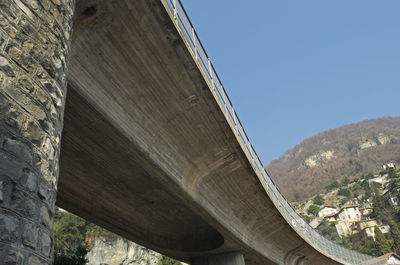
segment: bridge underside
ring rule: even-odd
[[[203,251],[216,249],[222,245],[224,241],[222,236],[184,203],[189,197],[179,196],[179,192],[163,172],[144,154],[140,152],[134,144],[117,130],[108,122],[70,87],[67,102],[68,109],[65,113],[62,146],[63,154],[60,162],[62,174],[60,178],[57,204],[62,207],[73,211],[85,218],[128,238],[133,235],[136,242],[157,248],[175,250],[182,253]]]
[[[70,211],[129,239],[165,254],[187,261],[194,257],[218,253],[238,251],[242,253],[247,264],[269,264],[282,263],[291,264],[300,259],[311,264],[337,264],[312,248],[298,236],[285,221],[266,194],[260,181],[250,165],[235,136],[193,58],[160,0],[113,1],[103,0],[77,1],[69,75],[69,83],[60,161],[60,174],[57,204]]]

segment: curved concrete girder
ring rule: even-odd
[[[213,250],[193,252],[170,248],[162,243],[154,244],[155,240],[146,241],[146,231],[122,228],[106,220],[110,215],[122,223],[129,223],[130,215],[117,209],[101,209],[101,204],[91,208],[91,220],[131,239],[143,238],[143,244],[159,251],[183,260],[215,253],[241,250],[248,264],[281,264],[289,251],[305,244],[278,212],[255,174],[213,95],[161,2],[157,0],[117,1],[93,1],[87,2],[77,0],[75,39],[72,48],[71,69],[69,80],[74,90],[80,95],[108,122],[131,142],[145,160],[138,165],[148,162],[164,174],[151,175],[168,190],[172,191],[182,203],[180,207],[196,214],[224,237],[224,244]],[[60,186],[59,200],[66,209],[71,209],[79,215],[88,215],[79,200],[79,195],[67,197],[71,183]],[[313,264],[336,264],[332,260],[324,256],[307,244],[300,252]],[[74,168],[67,163],[63,167],[72,169],[61,171],[61,175],[74,175]],[[117,186],[115,190],[102,190],[110,198],[119,198],[111,194],[120,192]],[[146,229],[162,232],[149,224]],[[125,198],[113,203],[117,206]],[[102,150],[106,157],[109,150]],[[112,163],[103,165],[112,168]],[[97,214],[98,210],[108,214]],[[181,227],[189,232],[190,228]],[[174,224],[170,222],[172,232]],[[86,174],[79,174],[83,179]],[[95,4],[90,7],[86,3]]]
[[[191,264],[194,265],[245,265],[245,263],[244,258],[242,254],[238,252],[233,252],[229,253],[224,253],[202,257],[195,258],[191,260]]]

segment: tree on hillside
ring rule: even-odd
[[[318,205],[322,205],[324,202],[324,198],[319,194],[317,195],[313,198],[313,200],[314,204]]]
[[[178,261],[169,257],[162,255],[161,255],[157,264],[158,265],[181,265],[181,262]]]
[[[55,250],[54,265],[86,265],[88,261],[86,258],[87,251],[86,247],[82,246],[79,246],[78,248],[74,250],[72,249],[68,251],[66,251],[58,252],[56,248]]]
[[[317,215],[320,209],[321,208],[317,205],[314,204],[308,207],[310,208],[307,209],[307,213],[310,214]]]
[[[358,183],[356,183],[350,188],[353,193],[355,192],[359,192],[363,190],[360,184]]]
[[[375,236],[375,241],[376,247],[380,255],[382,255],[390,252],[391,250],[390,244],[389,243],[381,231],[378,227],[379,226],[375,226],[374,230]]]
[[[368,181],[364,179],[361,183],[360,186],[365,189],[369,189],[370,187]]]
[[[307,215],[300,213],[301,218],[306,222],[309,223],[311,222],[313,218]]]
[[[394,243],[392,247],[393,252],[400,254],[400,230],[397,224],[396,224],[393,220],[389,222],[390,228],[390,232],[393,239]]]
[[[366,180],[374,178],[374,177],[373,173],[368,173],[365,177]]]
[[[379,173],[383,175],[386,174],[387,174],[389,178],[389,182],[387,186],[387,188],[390,194],[390,197],[395,197],[399,198],[400,196],[400,170],[395,168],[389,168]]]
[[[400,176],[400,170],[394,167],[388,167],[388,168],[380,172],[379,174],[382,176],[387,174],[389,178],[399,178]]]
[[[63,212],[56,207],[55,216],[54,230],[55,238],[55,249],[58,250],[63,251],[63,249],[72,248],[76,248],[81,245],[85,238],[85,226],[86,224],[84,220],[72,214],[67,212]]]
[[[375,212],[376,212],[379,216],[385,207],[385,202],[383,197],[380,193],[377,187],[373,187],[372,193],[373,195],[372,201],[373,203],[373,208]]]
[[[348,185],[350,182],[349,178],[346,176],[345,175],[342,179],[342,185]]]
[[[86,221],[72,214],[67,212],[62,212],[57,207],[55,212],[54,233],[54,265],[83,265],[87,263],[87,261],[85,257],[87,253],[87,248],[85,244]]]
[[[351,197],[351,193],[349,189],[343,188],[342,188],[338,191],[338,195],[343,196],[347,198],[350,198]]]
[[[373,182],[370,184],[372,190],[377,189],[378,189],[378,190],[382,188],[382,184],[381,183]]]
[[[323,220],[319,226],[318,227],[318,232],[325,237],[330,240],[336,243],[341,243],[342,241],[337,231],[334,223],[331,223],[325,219],[323,219]]]
[[[342,243],[345,248],[352,249],[352,245],[350,239],[347,237],[343,237],[342,239]]]
[[[326,185],[325,188],[328,192],[329,191],[330,191],[339,187],[340,186],[337,180],[332,181],[329,185],[328,183],[327,187]]]
[[[379,256],[381,255],[378,250],[376,246],[376,242],[375,242],[372,240],[368,240],[366,241],[365,241],[364,245],[360,247],[360,248],[356,250],[359,251],[365,254],[367,254],[373,256]]]

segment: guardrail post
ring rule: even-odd
[[[215,87],[214,80],[213,82],[214,78],[211,70],[211,63],[209,58],[207,58],[208,60],[208,69],[209,75],[211,78],[211,83],[213,91],[215,92],[216,88]]]
[[[208,59],[208,70],[211,77],[211,81],[213,82],[213,77],[211,63],[210,58],[206,58]]]
[[[174,19],[177,20],[177,0],[173,0],[174,10]]]
[[[197,45],[196,39],[196,35],[193,26],[192,28],[192,35],[194,47],[195,55],[196,60],[198,60]]]

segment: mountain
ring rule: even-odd
[[[347,125],[337,128],[328,130],[310,137],[306,139],[290,150],[286,151],[284,155],[268,164],[266,169],[285,197],[292,201],[304,199],[323,191],[326,186],[336,180],[340,182],[344,177],[353,178],[360,177],[361,175],[379,171],[378,165],[382,165],[391,162],[400,164],[400,117],[382,117],[384,118],[373,119]]]

